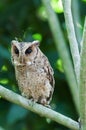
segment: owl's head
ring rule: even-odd
[[[11,43],[11,49],[12,63],[15,65],[31,65],[36,57],[38,52],[39,41],[27,42],[19,42],[15,40],[14,39]]]

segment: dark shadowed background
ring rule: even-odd
[[[78,119],[78,115],[75,108],[71,95],[64,73],[64,70],[62,66],[62,62],[56,49],[53,37],[52,36],[50,28],[47,21],[47,17],[45,9],[41,1],[42,0],[0,0],[0,84],[9,89],[15,91],[13,92],[19,93],[18,87],[17,84],[14,73],[14,69],[11,62],[11,53],[10,55],[11,40],[18,38],[18,40],[23,41],[28,41],[39,40],[40,42],[40,47],[41,49],[48,58],[54,70],[55,74],[55,89],[52,102],[51,101],[51,105],[54,110],[59,112],[72,118],[76,121]],[[0,130],[68,130],[70,129],[64,127],[49,119],[43,118],[38,115],[26,110],[23,108],[9,102],[5,100],[0,97]],[[68,41],[67,39],[67,35],[65,23],[64,19],[63,10],[61,5],[60,0],[51,0],[51,4],[54,10],[58,16],[60,21],[61,27],[65,37],[66,41]],[[81,23],[78,23],[78,28],[79,26],[81,33],[83,28],[84,17],[86,14],[86,0],[77,0],[77,3],[79,7],[79,14],[81,18]]]

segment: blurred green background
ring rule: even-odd
[[[10,52],[11,40],[17,38],[20,40],[26,41],[39,40],[41,44],[40,45],[41,50],[42,50],[49,59],[50,62],[54,70],[55,74],[55,89],[52,102],[51,101],[51,105],[54,110],[59,112],[63,114],[76,120],[78,119],[78,115],[73,102],[72,98],[64,73],[61,60],[57,51],[54,42],[49,25],[48,25],[46,12],[41,0],[0,0],[0,84],[9,89],[15,91],[13,92],[19,93],[14,73],[14,69],[11,62],[11,56]],[[23,108],[9,102],[1,98],[0,99],[0,130],[68,130],[70,129],[64,127],[49,119],[43,118],[38,115],[26,110]],[[66,28],[64,18],[62,5],[60,0],[51,0],[51,4],[53,8],[53,9],[56,13],[58,15],[62,30],[64,34],[66,40],[68,43]],[[78,24],[78,28],[80,29],[80,33],[82,33],[84,20],[84,16],[86,15],[86,0],[72,0],[77,2],[79,9],[78,15],[80,16],[80,20]],[[73,7],[75,8],[73,4]]]

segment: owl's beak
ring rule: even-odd
[[[19,59],[20,64],[25,64],[25,60],[21,55]]]

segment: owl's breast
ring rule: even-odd
[[[18,83],[19,88],[21,89],[25,86],[27,86],[27,71],[26,66],[17,66],[15,67],[16,79]]]
[[[33,86],[35,86],[44,82],[46,76],[45,73],[43,73],[40,69],[32,72],[28,71],[27,74],[28,83]]]
[[[21,68],[17,68],[16,75],[17,73],[17,77],[16,77],[17,79],[19,88],[23,96],[26,96],[24,97],[31,99],[29,98],[33,98],[36,102],[39,102],[39,99],[41,102],[42,98],[45,99],[48,97],[49,97],[50,93],[50,92],[52,88],[48,83],[46,86],[47,81],[46,83],[47,79],[46,74],[42,68],[39,68],[31,69],[27,67],[23,67]]]
[[[46,78],[46,74],[45,74],[43,69],[41,68],[35,68],[31,69],[33,68],[29,68],[26,66],[18,66],[18,68],[17,66],[15,70],[16,74],[16,78],[18,82],[19,87],[23,88],[24,86],[24,88],[28,87],[32,88],[30,87],[35,87],[39,84],[43,84],[43,82],[44,82]]]

